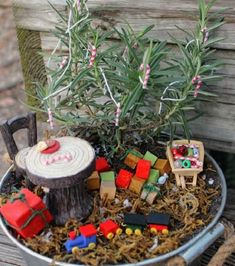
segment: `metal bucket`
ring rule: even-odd
[[[206,154],[207,157],[214,166],[218,173],[220,180],[222,191],[222,199],[220,207],[215,217],[201,232],[196,235],[188,242],[177,249],[166,254],[134,264],[122,264],[123,266],[146,265],[162,265],[168,260],[174,256],[178,255],[184,258],[187,264],[190,264],[196,260],[217,238],[223,234],[224,230],[224,225],[218,222],[218,221],[223,211],[225,204],[226,200],[227,192],[226,184],[224,176],[220,168],[213,158],[210,155]],[[3,219],[0,216],[0,224],[4,232],[12,241],[19,249],[24,259],[28,266],[48,266],[52,263],[52,259],[38,254],[23,245],[16,239],[12,235],[8,230],[4,223]],[[12,166],[7,172],[2,179],[0,183],[0,192],[4,182],[5,182],[10,178]],[[68,266],[77,266],[80,264],[73,264],[58,262],[53,263],[53,265]]]

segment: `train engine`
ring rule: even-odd
[[[75,231],[73,231],[68,234],[71,236],[73,235],[75,236],[73,237],[69,237],[71,238],[67,240],[64,245],[68,253],[74,253],[80,248],[87,248],[87,247],[92,249],[96,247],[96,237],[97,231],[93,224],[89,224],[87,225],[82,226],[79,228],[80,234],[81,235],[77,236],[75,235],[74,234]]]
[[[104,222],[102,222],[99,226],[100,231],[107,239],[111,240],[114,236],[115,234],[119,235],[122,234],[122,230],[119,225],[112,220],[110,219],[109,219]]]
[[[167,235],[169,234],[169,230],[170,216],[169,214],[165,214],[153,212],[150,213],[150,214],[146,216],[146,220],[147,224],[150,229],[150,232],[156,234],[159,232],[160,232],[165,235]]]
[[[142,235],[142,232],[146,226],[146,222],[145,215],[139,214],[135,214],[129,213],[124,215],[124,226],[126,227],[125,232],[128,235],[134,234],[139,236]]]

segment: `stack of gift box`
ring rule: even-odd
[[[116,187],[123,190],[128,189],[133,192],[140,195],[141,198],[145,200],[150,204],[152,204],[157,196],[160,192],[160,190],[158,182],[159,178],[164,177],[171,171],[171,168],[168,159],[160,159],[152,153],[148,151],[143,155],[139,152],[135,150],[130,150],[125,158],[124,163],[127,169],[121,168],[115,178],[115,172],[110,170],[111,168],[106,158],[103,157],[96,159],[96,171],[88,178],[87,183],[88,189],[91,190],[100,189],[100,196],[102,199],[106,193],[108,199],[114,199],[116,192]]]

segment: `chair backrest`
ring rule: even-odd
[[[11,159],[14,160],[15,157],[18,152],[18,148],[14,139],[13,134],[17,131],[21,129],[28,129],[28,144],[30,147],[34,146],[37,142],[37,132],[36,117],[36,113],[32,112],[30,112],[25,116],[21,116],[15,117],[9,120],[4,121],[0,126],[0,130],[8,152]]]

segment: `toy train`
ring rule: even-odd
[[[128,235],[134,234],[140,236],[138,235],[142,235],[143,230],[147,227],[149,228],[151,233],[157,234],[158,232],[166,235],[169,233],[169,229],[170,215],[153,212],[145,216],[141,214],[134,214],[130,213],[124,215],[124,222],[122,225],[125,229],[125,233]],[[93,224],[89,224],[80,227],[79,229],[80,235],[77,235],[76,231],[69,232],[69,238],[64,245],[68,253],[74,253],[80,248],[90,248],[92,249],[96,247],[97,235],[97,230]],[[120,235],[123,231],[121,227],[111,219],[109,219],[99,224],[99,232],[106,238],[110,240],[116,235]]]
[[[124,219],[124,226],[126,227],[125,232],[128,235],[134,234],[139,235],[141,235],[145,227],[149,228],[151,233],[157,234],[158,232],[168,236],[169,230],[170,216],[171,215],[153,212],[147,215],[147,216],[139,214],[125,214]]]

